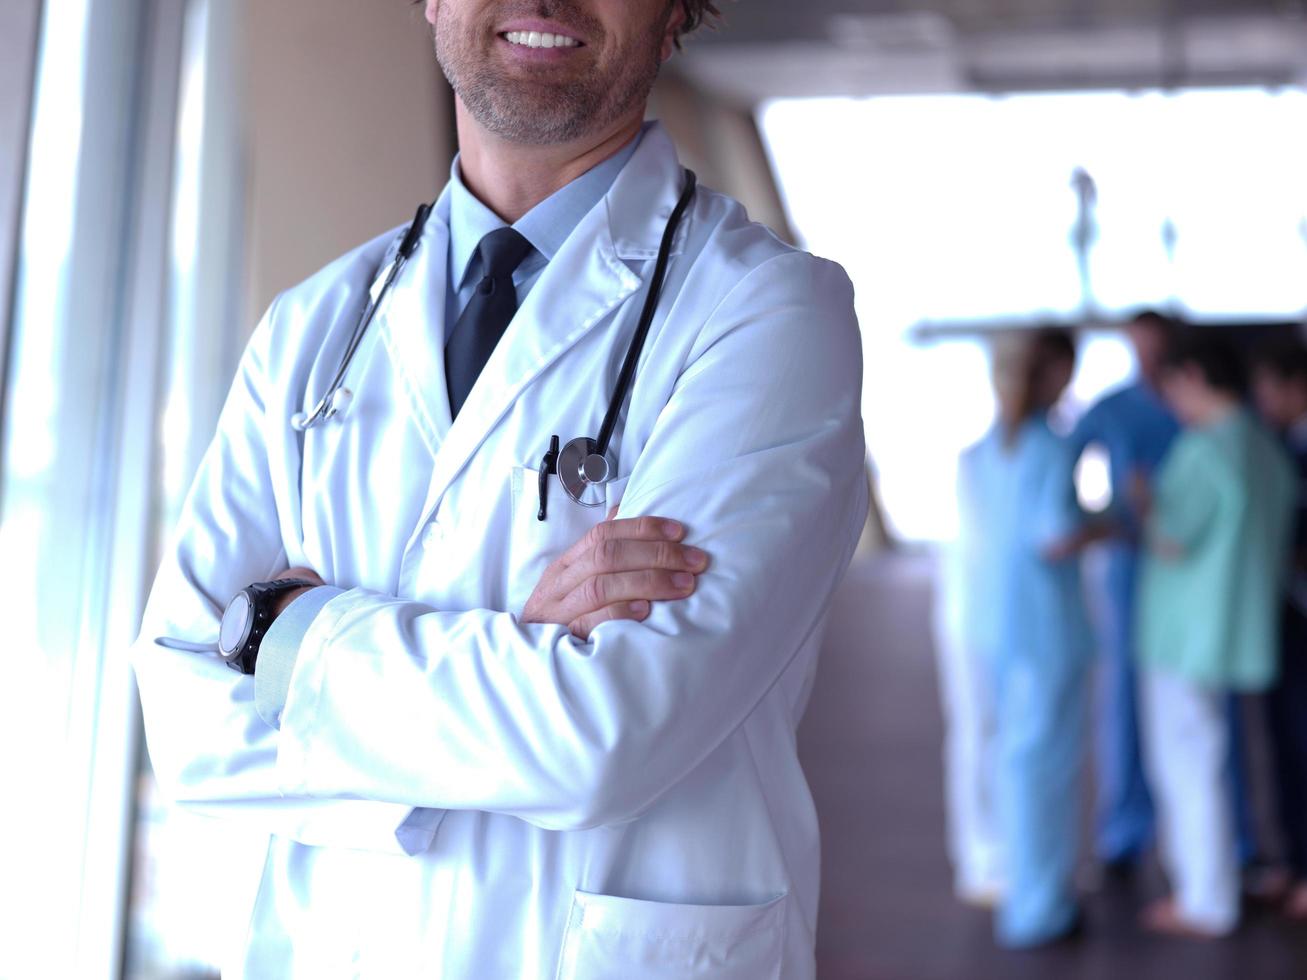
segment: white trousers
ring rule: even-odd
[[[944,615],[936,615],[934,633],[945,734],[943,755],[948,848],[954,871],[955,891],[961,899],[989,898],[1003,889],[1002,851],[995,797],[995,779],[997,748],[993,690],[990,667]]]
[[[1204,688],[1174,674],[1151,668],[1142,672],[1144,754],[1155,800],[1162,862],[1171,882],[1178,913],[1187,922],[1206,931],[1221,933],[1233,930],[1239,918],[1240,884],[1234,823],[1226,775],[1229,733],[1225,691]]]

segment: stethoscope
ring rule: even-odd
[[[634,382],[635,371],[660,299],[675,236],[695,192],[697,177],[686,168],[684,189],[666,224],[649,289],[639,321],[627,349],[612,396],[596,439],[578,436],[561,447],[558,435],[551,436],[549,451],[544,455],[539,472],[539,522],[547,519],[548,478],[555,473],[570,499],[584,507],[597,507],[604,503],[603,487],[612,479],[616,468],[609,451],[613,433]],[[423,204],[394,252],[377,275],[369,292],[369,299],[347,343],[338,368],[328,388],[310,411],[296,413],[289,424],[301,433],[335,417],[351,401],[352,393],[344,384],[348,369],[374,316],[417,247],[433,207]]]

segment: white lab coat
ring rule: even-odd
[[[444,202],[427,225],[421,245],[363,341],[345,382],[356,396],[338,419],[300,435],[287,422],[327,387],[391,234],[348,255],[277,299],[254,334],[152,594],[134,656],[152,760],[163,791],[200,810],[243,819],[272,834],[237,977],[645,978],[810,978],[818,893],[818,824],[794,742],[816,661],[815,629],[850,558],[867,509],[860,403],[861,355],[850,284],[840,267],[785,247],[728,198],[701,188],[686,216],[616,449],[619,470],[603,508],[580,508],[553,481],[547,523],[537,521],[537,467],[550,439],[596,434],[683,176],[668,136],[654,126],[622,173],[541,275],[451,426],[442,364],[448,235]],[[622,514],[677,517],[713,559],[692,599],[657,604],[646,623],[605,623],[584,643],[560,626],[520,624],[517,617],[544,568],[619,501]],[[347,592],[325,605],[302,644],[279,732],[255,715],[253,679],[236,675],[211,654],[228,597],[289,565],[307,565]]]

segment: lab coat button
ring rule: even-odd
[[[439,543],[443,536],[442,530],[437,522],[432,522],[426,529],[424,533],[424,543],[426,547],[431,547]]]

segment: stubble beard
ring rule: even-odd
[[[476,122],[498,138],[519,144],[547,145],[571,142],[602,131],[646,102],[661,66],[662,22],[656,22],[634,43],[588,72],[567,73],[569,77],[531,79],[500,68],[478,48],[478,40],[491,36],[489,27],[458,21],[442,3],[433,30],[437,59],[447,80]],[[564,1],[530,4],[527,12],[549,17],[564,13],[564,22],[586,26],[592,40],[602,36],[602,27]]]

